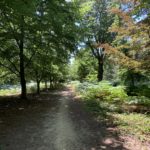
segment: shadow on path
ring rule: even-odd
[[[84,111],[82,104],[74,99],[72,93],[69,89],[65,89],[60,91],[47,92],[43,92],[40,96],[36,96],[32,97],[33,101],[28,105],[20,104],[16,101],[9,106],[5,105],[0,105],[0,150],[104,150],[126,150],[123,146],[123,142],[119,138],[116,132],[113,132],[111,128],[97,122],[92,118],[90,114]]]

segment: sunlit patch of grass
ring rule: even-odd
[[[0,96],[6,96],[13,95],[20,94],[20,90],[18,89],[1,89],[0,92]]]
[[[6,96],[17,95],[21,93],[21,89],[18,87],[14,87],[12,88],[8,89],[10,88],[6,89],[0,89],[0,96]],[[27,93],[36,93],[37,89],[36,82],[35,84],[29,85],[26,86],[27,90]],[[43,83],[40,84],[40,88],[41,92],[45,87],[45,84]]]
[[[113,115],[115,119],[115,122],[118,126],[120,130],[123,134],[127,134],[134,135],[140,139],[142,141],[148,141],[150,138],[150,116],[143,114],[132,113],[128,114],[115,114]]]

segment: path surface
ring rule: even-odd
[[[106,128],[95,121],[90,116],[82,107],[84,107],[79,102],[74,100],[72,93],[70,89],[64,89],[66,90],[51,92],[53,93],[44,93],[39,97],[37,97],[37,103],[31,105],[27,107],[21,107],[9,109],[4,109],[0,111],[0,150],[104,150],[102,149],[109,150],[125,150],[122,145],[122,142],[117,138],[117,134],[112,136],[111,131]]]

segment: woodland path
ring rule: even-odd
[[[85,110],[80,102],[74,98],[73,92],[68,88],[59,91],[47,92],[43,92],[40,97],[34,97],[37,101],[27,106],[18,106],[11,109],[0,109],[0,150],[104,150],[126,150],[123,146],[123,142],[118,138],[117,133],[113,134],[110,128],[95,121],[91,115],[87,112]]]

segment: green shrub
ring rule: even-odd
[[[97,83],[95,83],[83,82],[85,83],[76,83],[76,91],[81,95],[83,100],[88,103],[88,107],[90,106],[92,110],[96,110],[100,109],[100,105],[102,109],[107,108],[110,110],[108,111],[122,112],[122,104],[126,104],[130,105],[134,104],[135,105],[142,105],[147,107],[150,106],[150,99],[146,97],[142,96],[128,96],[126,92],[126,90],[124,86],[112,86],[109,82],[105,81]]]
[[[109,88],[110,94],[111,95],[107,96],[107,100],[109,100],[115,102],[121,102],[125,101],[128,96],[127,95],[125,91],[125,88],[122,86],[116,86],[118,87],[113,87]]]
[[[96,82],[97,80],[97,73],[95,72],[93,73],[92,73],[86,76],[86,81],[93,82],[93,81]]]
[[[148,107],[149,106],[150,108],[150,99],[144,96],[132,96],[128,97],[128,99],[126,101],[127,104],[132,104],[139,105],[143,105]]]
[[[37,90],[36,86],[32,86],[27,89],[28,93],[35,93]]]
[[[81,84],[79,88],[81,92],[81,94],[83,94],[85,99],[99,99],[101,101],[108,101],[113,103],[118,102],[122,102],[127,98],[127,94],[125,92],[125,88],[122,86],[113,87],[109,82],[103,81],[105,82],[100,82],[98,85],[94,84],[87,84],[83,86],[83,84],[81,87]]]

